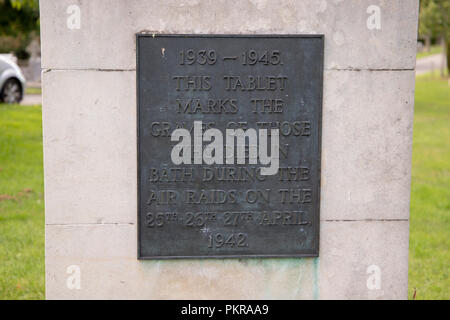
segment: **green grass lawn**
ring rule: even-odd
[[[435,54],[441,53],[443,50],[441,45],[434,45],[430,47],[430,51],[426,52],[425,51],[417,53],[416,55],[416,59],[424,58],[425,57]]]
[[[44,214],[43,181],[42,138],[41,117],[41,106],[32,107],[0,104],[0,299],[44,299]]]
[[[42,91],[40,87],[26,87],[25,90],[25,94],[42,94]]]
[[[41,107],[8,106],[0,104],[0,299],[44,299],[44,210],[43,189]],[[421,77],[416,80],[416,93],[414,131],[411,210],[410,239],[409,294],[411,298],[416,287],[416,299],[450,299],[448,272],[450,259],[450,141],[450,89],[446,81]]]
[[[411,208],[410,237],[409,272],[409,294],[411,298],[416,287],[416,299],[450,299],[450,283],[449,279],[450,257],[450,119],[450,88],[446,80],[425,76],[416,78],[415,112],[414,121],[412,171]]]

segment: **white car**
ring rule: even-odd
[[[26,81],[19,67],[11,60],[0,55],[0,102],[9,103],[19,103],[22,99],[24,95]]]

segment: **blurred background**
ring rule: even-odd
[[[40,63],[41,59],[39,29],[39,0],[0,0],[0,299],[44,299],[44,196],[43,173]],[[409,270],[409,299],[450,299],[450,282],[449,278],[450,256],[450,75],[450,0],[421,0],[417,49],[412,172]]]

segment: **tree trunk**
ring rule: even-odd
[[[442,37],[440,41],[441,42],[442,52],[442,57],[441,61],[440,74],[443,79],[445,77],[446,61],[448,59],[447,52],[447,43],[445,37]]]
[[[450,39],[446,39],[446,53],[445,51],[446,56],[447,68],[447,76],[450,80]]]
[[[428,35],[426,35],[425,38],[425,52],[429,52],[430,51],[431,41],[431,37]]]

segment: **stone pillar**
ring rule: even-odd
[[[189,298],[238,299],[407,299],[410,178],[418,0],[369,1],[309,0],[302,1],[232,0],[128,0],[40,0],[41,26],[46,224],[46,295],[48,299],[109,298],[162,299]],[[324,34],[325,44],[322,145],[320,257],[315,258],[187,260],[142,261],[137,259],[136,53],[135,33],[185,34]]]

